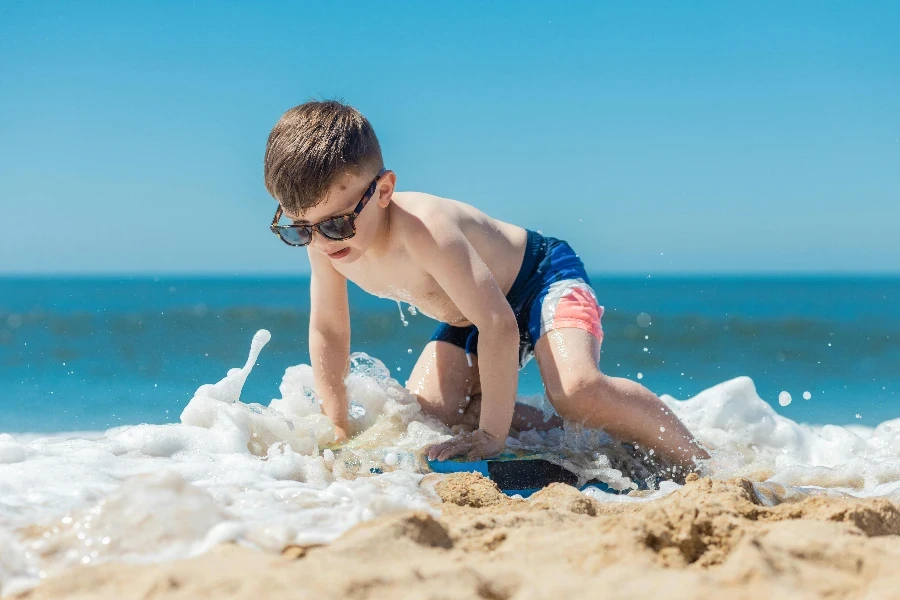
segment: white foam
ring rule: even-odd
[[[10,464],[24,461],[29,456],[29,451],[26,446],[18,442],[10,434],[0,434],[0,464]]]
[[[753,381],[746,377],[740,377],[707,389],[691,399],[681,402],[669,396],[661,397],[702,443],[714,451],[708,466],[709,472],[719,477],[766,475],[772,481],[788,485],[825,487],[859,496],[889,496],[900,500],[900,419],[885,422],[876,427],[827,425],[813,426],[800,424],[780,415],[758,396]]]
[[[42,574],[33,565],[29,564],[28,554],[10,530],[0,527],[0,594],[13,593],[27,589],[42,578]]]
[[[0,588],[5,593],[37,581],[40,573],[111,558],[150,561],[191,556],[227,539],[275,551],[289,544],[326,544],[355,523],[401,509],[432,510],[433,492],[418,486],[423,476],[413,454],[420,446],[450,433],[446,427],[424,418],[413,397],[391,377],[385,365],[363,354],[354,354],[347,383],[352,401],[351,433],[360,434],[341,450],[323,448],[335,440],[332,423],[322,414],[312,386],[311,368],[304,365],[288,368],[281,385],[282,397],[265,406],[240,402],[241,390],[270,334],[263,330],[254,336],[248,361],[216,384],[201,386],[183,410],[181,424],[124,426],[103,432],[33,436],[0,435]]]
[[[280,386],[281,397],[265,405],[240,401],[241,390],[270,334],[263,330],[254,336],[248,361],[216,384],[201,386],[186,406],[178,424],[121,427],[102,432],[69,433],[50,436],[0,434],[0,591],[18,590],[65,566],[119,559],[150,561],[191,556],[227,539],[276,552],[289,544],[327,543],[358,522],[397,510],[432,510],[433,492],[423,485],[417,449],[449,436],[449,428],[424,416],[411,394],[393,378],[381,362],[364,354],[353,354],[347,383],[351,404],[351,442],[336,448],[331,423],[321,412],[309,365],[288,367]],[[900,500],[900,418],[869,429],[861,426],[803,426],[781,416],[760,399],[750,378],[735,378],[683,402],[665,395],[663,399],[714,455],[705,469],[715,477],[748,475],[792,486],[820,487],[860,496],[885,496]],[[544,452],[579,475],[582,481],[596,478],[618,489],[628,489],[652,475],[633,453],[599,432],[572,427],[547,433],[525,432],[509,446]],[[662,482],[660,489],[641,499],[592,491],[585,492],[603,501],[645,501],[678,489],[675,483]],[[538,397],[527,402],[548,409]]]

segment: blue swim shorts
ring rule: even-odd
[[[554,329],[569,328],[583,329],[594,335],[601,344],[603,336],[601,320],[604,310],[598,303],[581,260],[566,242],[528,230],[527,235],[527,245],[520,270],[507,296],[517,320],[520,336],[520,368],[524,366],[533,355],[534,345],[541,336]],[[465,350],[467,354],[477,355],[477,344],[478,332],[475,326],[458,327],[440,323],[430,340],[449,342]]]

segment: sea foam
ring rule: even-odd
[[[5,593],[26,587],[63,568],[114,559],[145,562],[193,556],[227,540],[275,552],[289,545],[328,544],[352,525],[390,512],[412,509],[434,511],[436,496],[424,480],[420,448],[450,436],[448,427],[424,415],[413,397],[377,358],[353,353],[348,381],[351,442],[337,447],[331,422],[322,414],[309,365],[288,367],[280,386],[281,397],[265,405],[240,401],[242,387],[271,334],[263,330],[254,335],[248,360],[217,383],[202,385],[183,409],[180,424],[123,426],[102,432],[31,436],[0,434],[0,588]],[[786,419],[759,397],[750,378],[737,378],[717,385],[688,400],[662,399],[713,455],[703,469],[713,477],[745,476],[791,488],[793,494],[815,489],[861,496],[883,496],[900,501],[900,418],[872,428],[834,425],[808,426]],[[642,499],[590,490],[584,492],[601,501],[646,501],[678,489],[677,483],[657,480],[646,460],[602,433],[574,427],[542,433],[526,432],[507,441],[511,447],[546,453],[585,480],[599,479],[622,491],[650,482],[658,490]]]

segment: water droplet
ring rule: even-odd
[[[398,308],[401,320],[404,326],[408,326],[409,324],[404,315],[401,302],[397,300]]]
[[[660,427],[660,432],[665,432],[665,427],[663,426]]]
[[[637,375],[638,380],[643,378],[643,374],[639,372]]]
[[[645,312],[641,312],[636,319],[638,325],[642,328],[646,328],[652,324],[651,316]]]
[[[808,391],[804,391],[803,394],[803,399],[806,400],[810,400],[811,398],[811,393]]]
[[[778,397],[778,401],[781,406],[787,406],[791,403],[792,399],[791,394],[786,391],[781,391]]]
[[[862,417],[862,415],[858,413],[855,416],[856,419],[861,419]]]

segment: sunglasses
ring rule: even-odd
[[[291,246],[302,247],[311,243],[314,229],[329,240],[340,241],[352,238],[356,235],[355,221],[375,192],[378,180],[388,171],[383,167],[371,182],[366,191],[353,211],[349,213],[332,217],[314,224],[302,224],[278,225],[279,220],[283,214],[283,210],[280,205],[269,228],[285,243]]]

